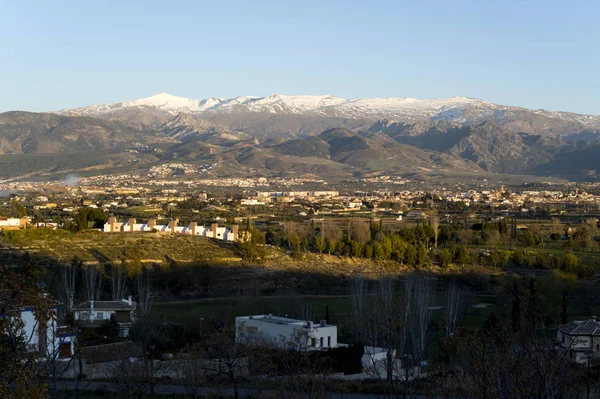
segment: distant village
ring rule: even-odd
[[[331,216],[364,215],[393,217],[397,221],[417,221],[427,218],[427,211],[434,210],[450,222],[453,218],[475,217],[477,212],[493,212],[498,217],[513,215],[526,217],[537,214],[556,215],[567,214],[574,209],[578,212],[597,211],[600,203],[600,194],[593,185],[581,188],[569,185],[559,187],[551,183],[538,185],[535,190],[524,187],[518,188],[488,185],[478,188],[465,185],[424,187],[407,179],[388,177],[371,178],[333,184],[321,180],[301,179],[236,178],[183,180],[145,178],[135,175],[117,175],[83,178],[70,182],[17,182],[0,184],[0,193],[5,192],[4,202],[0,196],[0,216],[27,217],[29,225],[54,227],[71,219],[80,208],[97,209],[114,218],[110,224],[98,228],[108,232],[156,230],[160,232],[167,232],[209,236],[213,235],[213,223],[224,223],[219,218],[220,213],[234,209],[239,219],[229,222],[229,227],[218,227],[217,236],[234,241],[233,225],[244,220],[243,216],[272,215],[271,219],[285,208],[285,216],[310,219]],[[191,202],[190,213],[199,212],[201,203],[204,211],[213,211],[216,219],[200,221],[178,214],[178,210],[186,201]],[[24,209],[21,215],[7,209],[16,203]],[[176,225],[175,219],[185,220],[185,226]],[[142,224],[129,219],[143,220]],[[202,222],[212,227],[202,227]]]

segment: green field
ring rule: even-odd
[[[202,328],[204,333],[210,331],[217,321],[232,326],[236,317],[253,314],[270,314],[303,319],[305,315],[314,320],[325,319],[327,306],[329,310],[330,323],[337,325],[340,342],[353,342],[348,326],[352,318],[352,305],[350,296],[290,296],[288,297],[245,297],[167,302],[158,302],[154,304],[153,309],[158,318],[165,321],[180,323],[187,327],[198,331]],[[464,293],[464,312],[463,323],[466,328],[473,328],[480,327],[493,310],[503,315],[509,305],[510,298],[485,295],[476,295]],[[446,291],[436,291],[433,302],[433,306],[441,306],[445,303]],[[434,318],[436,326],[441,322],[443,315],[443,310],[435,310]],[[434,331],[431,342],[438,342],[441,336],[439,332]],[[436,356],[438,345],[430,346],[430,357]],[[473,307],[483,303],[490,304],[486,307]]]
[[[34,255],[68,262],[72,258],[77,257],[85,262],[100,262],[120,260],[124,256],[144,261],[162,262],[168,257],[177,261],[186,262],[201,260],[211,260],[228,259],[239,256],[235,253],[232,245],[202,237],[194,237],[186,235],[176,235],[152,233],[104,233],[96,231],[89,231],[81,233],[73,233],[65,230],[30,229],[5,233],[0,238],[0,248],[5,252],[12,250],[25,250]]]

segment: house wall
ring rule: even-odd
[[[130,220],[124,223],[117,222],[115,218],[111,217],[104,227],[103,231],[107,233],[112,232],[138,232],[155,230],[161,233],[165,233],[186,234],[214,238],[226,241],[237,241],[238,235],[238,230],[236,225],[232,229],[222,226],[220,227],[215,223],[209,226],[198,226],[194,221],[188,226],[177,226],[177,221],[172,221],[167,225],[156,225],[152,219],[146,224],[135,223],[135,220]]]
[[[98,311],[94,310],[91,314],[88,309],[86,311],[75,311],[74,316],[75,320],[83,320],[87,321],[98,320],[110,320],[111,316],[116,312],[113,311],[108,311],[106,310],[102,311]]]
[[[597,336],[593,337],[593,349],[596,356],[600,356],[600,336]]]
[[[561,341],[561,346],[565,349],[577,350],[586,349],[592,349],[592,336],[571,336],[567,334],[563,334],[560,330],[557,334],[557,338],[560,343]]]
[[[561,350],[568,351],[568,356],[571,361],[582,364],[587,364],[587,358],[584,353],[591,349],[594,353],[594,357],[600,357],[600,336],[571,336],[558,331],[557,334],[557,339],[560,344]]]
[[[7,218],[3,217],[1,218],[0,219],[0,231],[5,230],[18,230],[22,228],[26,228],[27,226],[28,219],[24,218]]]
[[[57,323],[54,317],[50,319],[43,328],[40,328],[40,323],[35,317],[34,310],[25,310],[21,312],[21,318],[24,324],[23,331],[24,337],[28,352],[39,352],[44,356],[53,356],[58,354],[58,349],[61,342],[70,342],[73,347],[74,338],[69,336],[61,338],[57,336]]]
[[[301,325],[295,324],[280,324],[261,321],[260,318],[254,319],[250,319],[247,317],[238,317],[236,320],[236,328],[238,328],[243,324],[247,327],[255,327],[261,333],[267,337],[276,340],[284,340],[288,341],[293,339],[296,331],[308,331],[308,345],[311,346],[312,339],[315,339],[315,347],[337,347],[337,326],[330,326],[322,327],[318,324],[314,324],[312,329],[308,330]],[[321,346],[321,339],[322,337],[323,346]]]

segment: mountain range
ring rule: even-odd
[[[143,99],[43,113],[13,111],[0,114],[0,179],[51,178],[70,173],[95,174],[128,172],[145,173],[151,168],[166,163],[183,163],[191,165],[211,165],[211,168],[198,168],[198,173],[213,176],[299,176],[335,179],[385,174],[400,175],[422,171],[439,173],[468,172],[484,175],[491,173],[548,176],[576,179],[593,179],[600,168],[600,116],[530,109],[494,104],[466,97],[422,100],[409,98],[344,99],[332,96],[284,96],[189,99],[163,93]]]

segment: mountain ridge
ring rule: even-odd
[[[568,176],[576,179],[594,177],[600,168],[594,161],[600,158],[600,116],[538,110],[493,104],[482,100],[458,96],[445,99],[380,98],[348,100],[332,96],[288,96],[279,94],[263,97],[210,98],[197,100],[162,93],[148,98],[47,113],[8,112],[0,115],[0,158],[0,164],[13,163],[15,174],[23,164],[30,172],[57,173],[78,167],[99,173],[103,170],[134,170],[142,172],[160,164],[175,162],[197,165],[198,169],[217,176],[228,174],[278,176],[322,175],[337,178],[352,176],[405,173],[417,170]],[[68,163],[60,159],[59,154],[86,153],[93,170],[86,167],[86,157],[80,157]],[[31,160],[34,154],[49,154],[36,161],[33,168]]]
[[[175,115],[182,112],[196,115],[218,113],[249,112],[294,115],[310,115],[345,118],[390,119],[397,118],[414,121],[419,119],[428,118],[435,120],[450,120],[462,122],[469,122],[491,117],[504,117],[516,112],[528,112],[549,118],[581,123],[585,125],[600,127],[600,116],[570,112],[535,109],[491,103],[480,99],[462,96],[444,98],[420,99],[406,97],[374,98],[356,98],[346,99],[329,95],[287,95],[275,94],[263,97],[251,96],[241,96],[230,98],[211,97],[199,100],[176,96],[166,93],[160,93],[154,96],[133,100],[60,110],[54,113],[69,115],[107,116],[127,109],[154,110]]]

